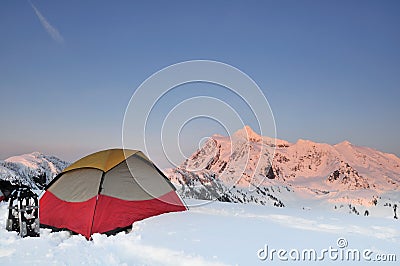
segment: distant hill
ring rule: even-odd
[[[39,152],[33,152],[33,153],[16,156],[11,157],[3,161],[0,161],[0,180],[7,180],[15,184],[21,184],[26,185],[34,189],[42,189],[60,172],[70,164],[54,156],[45,155]]]

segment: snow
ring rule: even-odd
[[[41,238],[21,238],[14,232],[5,231],[5,221],[7,213],[7,204],[0,203],[0,265],[76,265],[80,264],[101,265],[261,265],[272,264],[269,260],[263,261],[257,258],[257,251],[267,245],[271,249],[322,249],[337,246],[337,238],[345,238],[352,249],[370,249],[376,254],[395,254],[399,261],[400,228],[399,221],[391,219],[357,216],[344,213],[333,213],[313,208],[302,210],[291,208],[278,208],[255,205],[214,202],[207,204],[203,201],[189,200],[190,210],[186,212],[164,214],[134,223],[132,231],[128,234],[122,233],[111,237],[95,234],[91,242],[79,235],[70,236],[67,232],[51,232],[47,229],[41,229]],[[367,262],[350,263],[346,261],[331,261],[327,259],[322,261],[322,265],[363,265]],[[381,263],[380,265],[396,265],[396,262]],[[309,262],[294,262],[295,265],[305,265]],[[281,262],[276,258],[273,263]]]
[[[13,156],[4,160],[7,162],[18,163],[30,168],[37,168],[37,165],[39,161],[38,157],[42,156],[42,154],[38,152],[34,152],[30,154],[26,154],[18,156]]]

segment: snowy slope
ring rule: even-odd
[[[115,236],[95,235],[93,241],[88,241],[82,236],[71,236],[66,232],[51,233],[46,229],[41,229],[41,237],[20,239],[16,233],[5,231],[6,205],[0,202],[0,265],[203,265],[308,265],[308,261],[281,261],[275,256],[271,261],[271,256],[263,261],[259,259],[257,253],[267,245],[269,250],[274,249],[296,250],[313,249],[320,254],[322,250],[330,247],[340,250],[357,249],[363,252],[366,248],[371,250],[370,258],[375,259],[377,255],[387,255],[394,254],[399,262],[400,231],[398,220],[328,213],[315,210],[304,210],[289,208],[280,208],[266,207],[253,204],[238,204],[215,202],[204,206],[204,202],[190,201],[191,206],[198,205],[186,212],[165,214],[134,223],[132,232],[128,234],[121,233]],[[333,261],[327,257],[317,265],[376,265],[372,262],[367,262],[361,258],[360,261]],[[349,245],[342,249],[338,248],[337,239],[344,238]],[[378,265],[397,265],[398,262],[379,262]]]
[[[165,170],[166,174],[176,185],[180,194],[185,198],[210,199],[218,199],[222,201],[241,202],[250,202],[281,207],[286,206],[297,206],[306,208],[309,201],[317,201],[315,205],[326,208],[364,214],[367,208],[370,214],[388,217],[395,216],[393,205],[400,205],[400,159],[392,154],[387,154],[370,148],[355,146],[348,142],[344,142],[334,145],[313,142],[308,140],[300,140],[294,143],[258,135],[250,127],[246,126],[229,137],[214,135],[197,151],[177,168]]]
[[[28,186],[34,189],[41,189],[52,180],[55,175],[56,175],[70,164],[53,156],[48,156],[38,152],[33,152],[33,153],[10,157],[4,161],[0,161],[0,179],[4,180],[8,180],[16,184],[20,183]]]

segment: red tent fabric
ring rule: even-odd
[[[165,176],[141,151],[116,149],[98,152],[85,157],[68,167],[49,184],[40,200],[40,218],[42,226],[60,229],[67,229],[83,235],[88,239],[95,233],[113,233],[123,230],[132,225],[133,222],[164,213],[182,211],[188,209],[176,193],[175,188]]]

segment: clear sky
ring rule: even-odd
[[[133,92],[147,77],[166,66],[186,60],[207,59],[225,62],[242,70],[256,81],[268,99],[276,119],[277,137],[293,142],[300,138],[332,144],[347,140],[357,145],[368,146],[384,151],[400,155],[400,133],[400,1],[134,1],[67,1],[39,0],[25,1],[5,0],[0,2],[0,160],[13,155],[35,151],[52,154],[71,161],[89,153],[103,148],[121,146],[122,122],[125,109]],[[204,133],[211,134],[214,130],[212,123]]]

